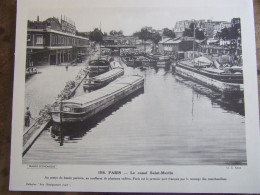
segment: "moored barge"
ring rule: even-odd
[[[223,93],[232,93],[239,94],[243,95],[244,90],[243,79],[243,74],[242,69],[241,67],[239,71],[235,69],[237,68],[232,69],[232,67],[227,71],[222,70],[209,67],[205,66],[201,66],[195,63],[190,60],[183,60],[176,63],[176,65],[175,70],[177,74],[186,78],[190,79],[207,86]]]
[[[167,66],[170,66],[171,62],[169,57],[167,56],[163,56],[159,57],[159,58],[157,62],[156,66],[159,67],[163,68]]]
[[[122,68],[115,68],[107,72],[91,78],[85,79],[83,86],[84,89],[87,90],[95,90],[103,87],[110,83],[112,81],[118,78],[123,75],[124,75],[124,69]]]
[[[110,67],[110,62],[108,60],[102,59],[98,59],[94,60],[91,60],[90,59],[88,68],[91,75],[96,75],[104,73],[108,71],[109,71]]]
[[[132,67],[136,67],[141,66],[141,62],[135,60],[135,58],[125,57],[121,57],[121,59],[127,66]]]
[[[60,119],[62,119],[62,122],[78,122],[86,120],[117,102],[123,99],[129,95],[144,87],[144,77],[137,75],[127,76],[117,80],[102,88],[93,92],[67,100],[63,101],[61,105],[57,105],[59,106],[53,108],[52,112],[52,120],[55,122],[60,122]]]

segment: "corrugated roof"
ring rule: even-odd
[[[110,95],[111,94],[137,81],[143,77],[138,75],[137,75],[133,75],[131,76],[127,76],[118,79],[108,85],[107,86],[95,91],[73,98],[63,101],[65,107],[66,105],[66,103],[79,104],[82,106],[87,106],[87,105],[100,100],[100,99]]]

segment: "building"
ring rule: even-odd
[[[194,39],[191,37],[178,37],[180,38],[170,39],[170,38],[162,40],[163,41],[159,42],[159,52],[162,54],[169,55],[177,57],[179,57],[182,55],[184,55],[184,52],[189,51],[197,50],[199,42],[197,39],[194,43]]]
[[[182,21],[177,21],[175,25],[174,30],[175,34],[177,32],[183,32],[187,27],[188,29],[191,23],[189,20],[184,20]]]
[[[217,21],[207,20],[207,22],[205,22],[205,27],[204,32],[206,37],[209,38],[213,38],[214,36],[214,29],[216,25],[220,25],[221,22]]]
[[[30,66],[49,65],[57,65],[65,62],[69,62],[76,61],[77,58],[84,58],[88,51],[89,45],[89,39],[80,36],[76,36],[76,28],[74,22],[66,18],[59,19],[54,17],[53,18],[49,18],[44,21],[39,21],[39,17],[37,17],[37,21],[28,21],[27,26],[27,50],[26,67]]]
[[[234,26],[237,24],[240,25],[240,18],[233,18],[231,21],[231,25]]]
[[[231,27],[231,23],[229,22],[223,21],[218,23],[214,26],[213,35],[214,39],[219,31],[220,32],[225,28],[230,28]]]
[[[192,23],[196,25],[196,27],[201,28],[199,29],[205,30],[205,20],[196,20],[192,19],[194,20],[185,20],[176,22],[174,29],[174,31],[177,35],[179,33],[181,35],[180,33],[184,33],[182,32],[185,31],[186,27],[188,29]]]

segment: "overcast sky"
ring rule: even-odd
[[[101,27],[103,32],[109,32],[112,30],[123,30],[125,35],[130,35],[145,26],[150,26],[156,29],[161,29],[166,27],[172,29],[174,28],[176,21],[188,19],[212,19],[216,21],[229,21],[235,17],[239,17],[239,7],[232,5],[232,1],[228,4],[223,4],[223,2],[228,2],[229,0],[225,1],[221,0],[214,4],[216,1],[199,0],[194,4],[190,3],[182,4],[175,0],[165,0],[159,2],[164,2],[164,4],[155,4],[160,1],[149,1],[155,3],[147,3],[148,1],[143,0],[144,3],[137,4],[136,6],[127,6],[127,2],[128,1],[119,0],[121,3],[126,2],[125,4],[116,4],[110,3],[109,6],[90,6],[84,2],[81,6],[70,8],[67,6],[54,8],[53,4],[48,7],[47,3],[41,8],[30,8],[28,14],[28,20],[36,20],[37,16],[39,16],[41,21],[53,16],[60,18],[62,14],[75,22],[77,30],[82,31],[90,31],[99,26],[101,21]],[[200,6],[202,2],[205,6]],[[130,2],[138,2],[133,0]],[[111,3],[115,1],[110,0]],[[104,1],[108,3],[108,0]],[[210,2],[206,4],[205,2]]]

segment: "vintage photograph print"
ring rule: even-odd
[[[246,135],[245,126],[245,113],[242,40],[243,33],[241,16],[236,12],[220,6],[176,6],[154,6],[150,6],[148,1],[142,6],[118,6],[114,0],[110,6],[58,8],[46,5],[42,8],[28,9],[27,18],[26,50],[25,73],[25,91],[22,164],[86,165],[247,165]]]

